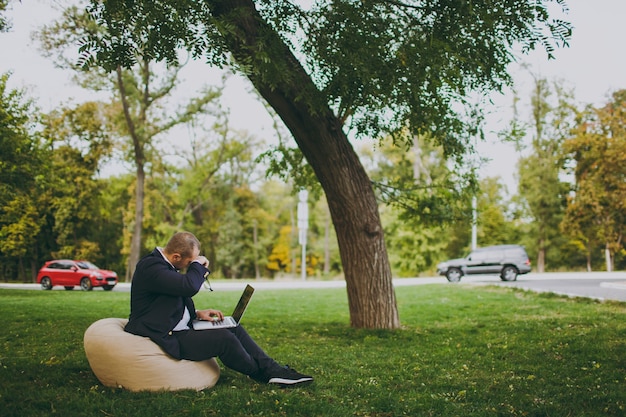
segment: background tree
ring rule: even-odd
[[[100,111],[101,104],[96,102],[86,102],[74,108],[65,108],[52,112],[46,116],[44,134],[54,148],[51,160],[51,171],[48,191],[51,214],[54,218],[53,231],[57,248],[48,255],[59,258],[91,259],[96,263],[99,259],[100,249],[98,243],[91,239],[92,225],[97,224],[99,192],[101,185],[96,177],[104,157],[109,154],[111,143],[104,127],[105,121]]]
[[[309,228],[307,246],[308,251],[316,258],[320,261],[319,267],[314,271],[325,277],[331,277],[338,274],[342,271],[340,258],[332,222],[325,197],[318,200],[310,199],[309,220]]]
[[[76,66],[76,59],[71,53],[71,47],[87,36],[100,33],[104,30],[88,18],[85,12],[75,7],[66,8],[60,20],[43,28],[39,35],[42,45],[42,50],[49,56],[55,56],[55,62],[62,67],[76,70],[77,79],[82,86],[100,91],[104,90],[111,94],[111,102],[103,113],[108,115],[108,131],[115,137],[121,139],[120,143],[126,157],[135,167],[136,182],[134,188],[134,200],[130,203],[135,215],[125,230],[128,244],[128,266],[126,270],[126,281],[130,280],[141,253],[145,200],[146,170],[161,165],[158,160],[160,156],[156,148],[158,139],[177,126],[191,122],[196,115],[208,111],[208,106],[220,95],[219,90],[208,88],[198,88],[198,96],[173,109],[168,107],[167,99],[170,98],[177,84],[180,65],[161,66],[157,76],[155,60],[148,55],[137,54],[134,58],[136,64],[127,70],[118,65],[111,74],[106,74],[100,68],[92,67],[89,72],[82,72]]]
[[[565,138],[569,135],[575,113],[571,93],[567,92],[557,82],[552,89],[547,80],[534,76],[534,92],[530,100],[531,110],[530,128],[532,132],[529,154],[520,158],[518,162],[519,190],[520,199],[525,202],[531,221],[529,225],[537,253],[536,266],[538,272],[544,272],[546,267],[546,254],[549,248],[558,246],[561,235],[557,229],[562,218],[569,186],[561,177],[563,171],[562,144]]]
[[[162,162],[162,167],[153,171],[152,178],[153,196],[150,200],[162,217],[157,216],[156,223],[147,227],[158,227],[159,222],[166,222],[170,227],[157,233],[155,244],[169,238],[173,231],[184,229],[201,229],[196,233],[203,233],[202,228],[210,229],[212,222],[219,224],[221,214],[225,211],[234,189],[241,187],[247,187],[255,180],[256,168],[253,161],[254,152],[259,146],[259,140],[245,132],[234,131],[229,127],[228,114],[216,105],[212,114],[197,115],[193,123],[193,131],[188,145],[165,150],[161,155],[170,162]],[[215,261],[213,249],[207,248],[207,255],[211,261]],[[207,244],[211,239],[208,234],[202,236]],[[215,102],[219,101],[220,97],[216,97]],[[212,206],[216,211],[210,212]]]
[[[265,226],[267,239],[272,239],[268,241],[263,249],[267,260],[265,266],[272,277],[282,274],[295,275],[297,271],[294,267],[295,263],[294,255],[297,242],[297,233],[294,229],[294,212],[297,202],[292,185],[281,181],[271,180],[264,183],[259,190],[261,205],[264,209],[266,225]]]
[[[31,100],[27,99],[23,90],[12,90],[7,87],[10,74],[2,74],[0,78],[0,254],[3,260],[3,272],[7,275],[12,275],[24,280],[33,280],[37,269],[38,242],[37,237],[44,223],[44,217],[41,212],[40,196],[47,182],[49,149],[45,144],[39,131],[38,122],[41,116]]]
[[[229,54],[287,126],[325,192],[336,232],[347,284],[351,326],[395,328],[400,325],[384,238],[374,192],[367,176],[343,129],[346,120],[362,135],[379,136],[379,132],[409,128],[412,133],[430,132],[435,141],[442,144],[446,155],[464,156],[468,138],[476,135],[476,120],[464,120],[456,110],[458,103],[467,103],[468,93],[496,89],[509,80],[505,67],[512,61],[511,46],[519,41],[529,50],[542,43],[551,51],[551,41],[565,42],[570,34],[570,26],[562,20],[550,20],[547,7],[550,1],[482,2],[415,1],[395,2],[365,1],[314,2],[307,10],[291,2],[242,0],[172,1],[92,1],[91,13],[108,31],[101,36],[94,36],[83,44],[83,62],[88,65],[104,63],[106,69],[114,71],[117,66],[133,67],[140,55],[177,62],[179,45],[219,66],[227,62]]]
[[[504,198],[507,195],[505,187],[498,177],[491,177],[480,180],[479,187],[480,192],[477,199],[477,236],[478,246],[487,246],[492,245],[518,243],[511,240],[511,236],[517,236],[514,232],[509,211],[509,202]]]
[[[116,271],[123,276],[127,263],[127,257],[123,255],[124,237],[120,231],[124,229],[124,219],[125,209],[133,197],[129,191],[135,179],[131,173],[99,179],[100,187],[97,198],[95,211],[92,213],[93,219],[90,235],[98,244],[100,252],[96,262],[99,266]]]
[[[568,196],[567,202],[567,206],[564,217],[560,225],[560,229],[586,257],[586,268],[589,273],[593,268],[593,254],[597,249],[599,242],[598,218],[596,217],[599,210],[597,206],[598,200],[592,183],[584,181],[578,183],[575,187],[575,194]]]
[[[614,266],[614,255],[622,249],[624,233],[626,229],[626,164],[626,89],[614,92],[609,103],[601,108],[589,108],[583,115],[573,137],[565,143],[565,149],[573,163],[573,169],[576,181],[575,194],[570,198],[562,228],[573,230],[585,247],[590,248],[597,240],[604,245],[606,271],[612,271]]]
[[[435,146],[424,137],[414,139],[412,147],[407,151],[404,145],[397,145],[390,141],[382,142],[374,149],[362,146],[362,159],[377,190],[380,200],[388,204],[381,208],[382,221],[385,229],[386,241],[389,248],[392,270],[396,276],[412,276],[430,269],[440,260],[442,249],[448,245],[449,240],[445,231],[449,223],[457,221],[468,215],[466,211],[468,199],[474,186],[464,187],[468,183],[448,169],[441,147]],[[464,189],[469,192],[464,195]]]

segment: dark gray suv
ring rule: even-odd
[[[458,282],[463,275],[473,275],[496,274],[500,276],[503,281],[516,281],[518,274],[525,274],[531,271],[531,262],[523,246],[517,245],[498,245],[478,248],[471,252],[467,257],[458,259],[448,260],[437,265],[437,271],[439,275],[445,275],[449,282]]]

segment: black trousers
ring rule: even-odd
[[[233,328],[223,329],[197,330],[188,330],[173,332],[180,344],[182,359],[197,361],[205,360],[217,356],[225,366],[246,375],[253,375],[275,366],[276,362],[263,351],[249,335],[241,325]]]

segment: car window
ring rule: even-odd
[[[81,262],[77,262],[78,266],[82,269],[91,269],[96,270],[94,269],[99,269],[97,266],[90,262],[84,261],[79,261]]]
[[[522,249],[518,248],[514,248],[516,249],[509,249],[505,250],[505,256],[508,258],[519,258],[526,257],[525,253]]]
[[[72,268],[74,266],[73,263],[69,262],[65,262],[61,263],[61,269],[68,270]]]
[[[503,250],[495,250],[493,251],[488,252],[488,258],[491,260],[495,260],[499,261],[503,259],[505,255]]]
[[[489,252],[485,251],[478,251],[480,252],[475,252],[471,253],[468,259],[469,259],[473,261],[480,261],[488,259],[490,257]]]
[[[47,268],[52,269],[63,269],[62,265],[59,263],[55,262],[50,264],[49,264]]]

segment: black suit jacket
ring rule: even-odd
[[[179,323],[183,316],[185,307],[187,307],[192,319],[196,317],[194,304],[192,298],[201,288],[208,269],[197,262],[192,262],[187,269],[186,274],[181,274],[165,259],[159,250],[157,249],[139,261],[133,276],[131,287],[130,310],[129,321],[125,327],[126,331],[133,334],[148,337],[161,347],[164,351],[175,358],[180,359],[180,348],[177,338],[172,335],[173,328]]]

